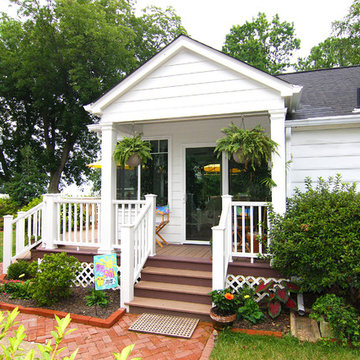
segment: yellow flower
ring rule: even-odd
[[[19,274],[19,278],[21,278],[25,276],[25,274],[21,274],[20,276]]]
[[[246,295],[245,294],[244,299],[246,299],[250,298],[250,295]]]

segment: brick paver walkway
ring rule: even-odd
[[[204,360],[208,358],[209,350],[209,345],[211,341],[212,327],[210,322],[200,322],[195,331],[191,339],[184,339],[155,335],[131,332],[127,331],[128,327],[137,319],[139,315],[131,314],[126,314],[111,329],[104,329],[75,323],[70,325],[71,328],[76,328],[77,330],[68,335],[62,344],[69,348],[62,353],[63,356],[67,355],[77,348],[79,349],[76,359],[81,360],[90,360],[113,359],[112,352],[119,352],[128,345],[134,343],[135,347],[130,357],[141,357],[145,360],[196,360],[200,359]],[[17,319],[25,326],[27,338],[24,340],[40,343],[44,343],[51,338],[50,332],[56,324],[55,320],[34,315],[20,314]]]

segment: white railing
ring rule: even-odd
[[[41,203],[26,212],[18,212],[17,217],[14,219],[12,215],[8,215],[4,216],[3,248],[3,272],[6,273],[8,267],[14,259],[18,258],[27,253],[31,249],[40,243],[42,238],[43,205],[43,203]],[[13,232],[15,226],[15,244],[13,241]]]
[[[56,236],[53,242],[53,245],[62,245],[77,246],[96,247],[100,247],[100,230],[101,226],[100,221],[101,199],[97,198],[66,198],[56,197],[54,200],[56,224]]]
[[[225,286],[226,278],[227,274],[228,264],[232,259],[232,255],[231,242],[232,238],[231,217],[231,202],[232,196],[228,195],[222,195],[222,210],[219,225],[212,228],[212,290],[223,289]]]
[[[126,303],[130,302],[134,296],[134,285],[140,276],[141,271],[148,257],[148,256],[155,255],[155,217],[156,195],[146,195],[145,205],[143,204],[139,213],[131,224],[121,224],[117,226],[121,229],[121,303],[121,307],[127,307]]]
[[[127,225],[132,224],[135,222],[146,202],[145,200],[114,200],[113,203],[115,207],[115,234],[113,248],[120,248],[121,246],[122,231],[121,228],[122,225]]]
[[[232,239],[233,237],[232,246],[232,257],[243,257],[250,258],[252,263],[259,255],[266,255],[266,248],[268,248],[269,242],[268,244],[267,230],[269,227],[268,216],[267,211],[268,203],[262,202],[236,202],[232,202]]]

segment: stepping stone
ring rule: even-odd
[[[292,336],[297,337],[300,341],[304,341],[315,342],[319,340],[321,336],[317,322],[313,319],[311,319],[307,316],[300,316],[291,311],[290,315],[290,319],[291,331]]]

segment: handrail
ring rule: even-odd
[[[116,225],[120,228],[121,244],[121,307],[128,307],[128,303],[134,298],[134,285],[138,278],[140,277],[141,271],[149,255],[155,255],[155,217],[156,195],[146,195],[146,200],[145,205],[141,208],[139,213],[133,218],[133,223],[125,224]]]
[[[232,196],[228,195],[222,195],[222,211],[219,223],[220,224],[212,228],[213,235],[212,254],[213,258],[212,265],[212,286],[213,290],[222,289],[224,288],[225,284],[228,266],[229,261],[232,261],[231,242],[231,202]]]
[[[42,224],[44,203],[43,202],[25,212],[18,212],[16,219],[11,215],[4,216],[3,248],[3,272],[6,273],[8,267],[13,260],[24,254],[41,242],[43,234],[43,228]],[[13,230],[15,224],[15,253],[13,256]]]

